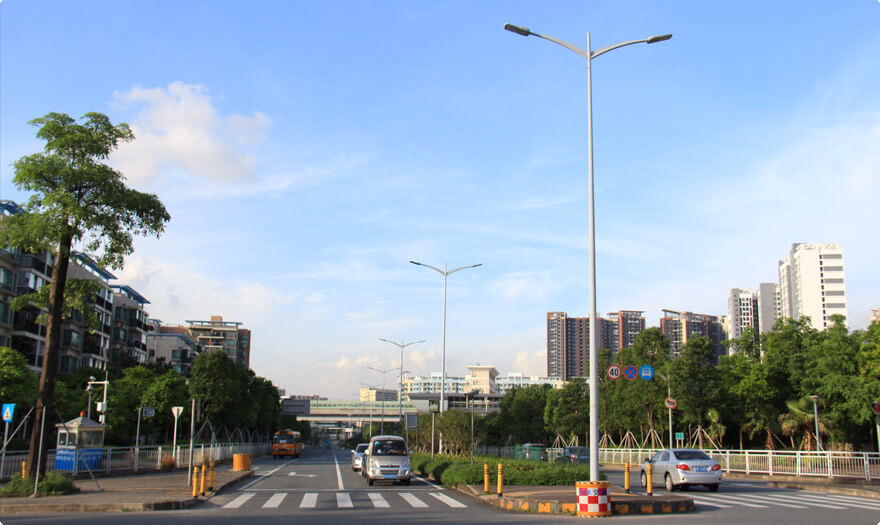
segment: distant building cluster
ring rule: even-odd
[[[181,375],[189,376],[195,356],[204,351],[221,350],[242,365],[249,366],[250,348],[250,331],[241,327],[242,323],[226,322],[219,316],[212,316],[210,321],[187,321],[187,326],[163,326],[161,321],[150,319],[146,309],[150,302],[131,286],[114,282],[118,278],[83,253],[73,253],[67,279],[84,279],[98,284],[98,292],[88,301],[98,322],[96,327],[88,327],[85,312],[75,312],[63,321],[58,365],[60,373],[68,373],[81,367],[108,368],[113,364],[145,364],[165,362]],[[10,347],[20,352],[34,372],[39,373],[46,345],[47,326],[41,317],[47,311],[32,303],[16,311],[11,310],[11,300],[35,292],[50,282],[56,259],[49,253],[30,253],[13,246],[0,248],[0,346]],[[0,204],[0,217],[22,212],[21,208],[12,201],[2,200]]]
[[[732,288],[728,296],[728,316],[701,314],[664,309],[659,328],[670,341],[672,358],[676,356],[691,337],[705,337],[711,340],[717,357],[729,352],[724,340],[740,339],[748,327],[761,334],[770,331],[778,319],[808,317],[813,328],[823,330],[831,326],[833,315],[841,315],[846,319],[847,311],[843,250],[840,244],[815,244],[797,243],[792,245],[789,254],[778,262],[778,282],[762,283],[755,289]],[[570,317],[564,312],[547,312],[547,376],[565,381],[575,377],[588,377],[589,371],[590,317]],[[620,350],[631,346],[637,335],[646,328],[642,310],[616,312],[598,320],[599,347],[611,350],[613,356]],[[880,322],[880,308],[876,308],[871,323]],[[729,351],[737,351],[733,346]]]

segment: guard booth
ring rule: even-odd
[[[81,412],[81,416],[62,424],[56,424],[57,434],[57,440],[54,469],[56,471],[70,472],[74,474],[90,470],[100,470],[103,466],[103,446],[105,426],[86,417]]]

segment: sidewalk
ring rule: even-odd
[[[75,480],[75,485],[81,489],[80,493],[58,496],[0,498],[0,515],[59,512],[104,512],[170,510],[187,508],[211,496],[225,487],[253,474],[254,470],[240,471],[233,471],[230,464],[218,465],[215,471],[214,492],[207,492],[206,496],[192,498],[192,488],[187,486],[187,476],[186,471],[140,474],[97,478],[98,485],[104,490],[99,490],[92,478]]]

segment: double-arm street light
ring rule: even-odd
[[[400,369],[398,387],[399,416],[399,420],[401,427],[405,427],[402,414],[402,385],[403,371],[403,349],[408,346],[425,342],[425,340],[416,341],[408,343],[404,343],[402,339],[400,343],[379,337],[380,340],[399,347],[400,349]]]
[[[440,404],[439,409],[441,413],[445,412],[444,402],[445,396],[446,372],[446,339],[447,295],[447,284],[448,276],[463,269],[475,268],[481,266],[482,263],[460,267],[450,270],[444,264],[444,271],[438,268],[433,266],[410,260],[409,262],[416,265],[429,268],[439,273],[444,276],[444,295],[443,318],[442,345],[441,368],[441,381]]]
[[[377,372],[381,373],[383,378],[382,388],[383,396],[384,394],[386,382],[385,379],[387,373],[393,371],[393,368],[383,369],[368,366],[367,368]],[[380,433],[384,435],[384,408],[385,402],[383,399],[381,407]],[[377,398],[378,401],[378,395]]]
[[[590,298],[591,306],[590,329],[590,380],[589,384],[590,402],[590,481],[599,481],[598,440],[598,323],[596,309],[595,237],[595,224],[593,169],[592,97],[591,64],[592,60],[605,53],[624,46],[641,43],[650,44],[670,39],[672,34],[656,36],[614,44],[594,51],[591,50],[590,32],[587,33],[587,49],[585,50],[556,38],[532,32],[527,28],[508,24],[504,24],[504,29],[523,36],[535,36],[558,44],[576,53],[587,60],[587,100],[588,122],[588,178],[590,258]]]

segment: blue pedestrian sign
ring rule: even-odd
[[[14,403],[4,403],[2,406],[2,420],[6,423],[12,422],[15,405]]]
[[[650,365],[642,365],[639,370],[639,376],[644,380],[652,380],[654,373],[654,368]]]

